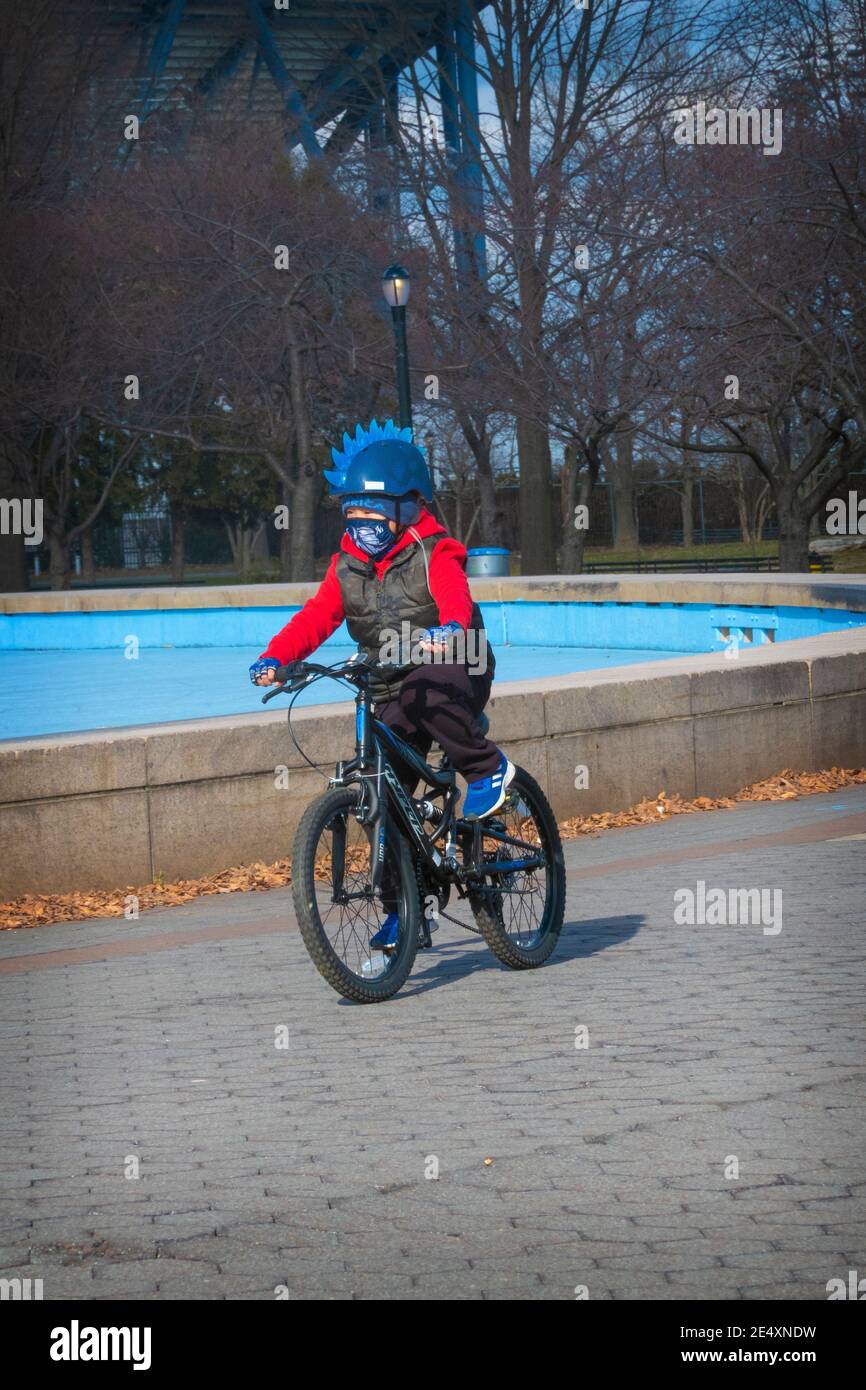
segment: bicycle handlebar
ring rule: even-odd
[[[351,681],[353,676],[370,675],[377,671],[387,672],[399,669],[394,663],[381,662],[377,663],[364,659],[351,659],[337,666],[328,667],[313,663],[298,663],[302,669],[295,671],[290,677],[288,667],[282,666],[275,668],[275,679],[278,683],[262,696],[262,704],[266,703],[280,693],[295,693],[310,681],[311,677],[327,676],[336,679],[347,679]],[[361,684],[357,679],[354,683]]]

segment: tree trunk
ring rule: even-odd
[[[265,520],[260,521],[252,535],[250,546],[250,561],[259,561],[265,569],[269,565],[269,558]]]
[[[314,521],[320,486],[320,481],[313,463],[308,459],[299,469],[294,489],[291,516],[291,554],[290,575],[292,582],[305,582],[314,579]]]
[[[0,592],[22,592],[28,589],[27,551],[23,535],[0,532]],[[0,497],[11,500],[20,496],[20,488],[14,480],[11,463],[0,454]]]
[[[171,501],[170,506],[171,528],[171,552],[170,571],[172,581],[176,584],[183,584],[185,571],[185,533],[186,509],[182,503]]]
[[[503,543],[503,513],[491,470],[484,471],[479,467],[478,478],[481,533],[483,545],[501,547]]]
[[[776,494],[776,502],[779,530],[779,568],[781,572],[809,572],[809,518],[803,515],[797,505],[796,496],[789,489],[779,489]]]
[[[501,547],[503,542],[504,515],[495,486],[490,454],[490,440],[485,429],[483,434],[469,441],[476,462],[479,494],[481,535],[482,545]]]
[[[223,524],[229,542],[232,558],[232,562],[236,570],[240,571],[242,567],[239,547],[238,536],[235,529],[228,521],[224,519]]]
[[[519,465],[521,573],[525,575],[556,573],[556,534],[551,483],[551,461],[547,409],[549,385],[544,368],[544,308],[549,286],[539,261],[535,237],[537,194],[529,169],[530,131],[525,123],[516,136],[508,161],[512,171],[512,208],[513,250],[517,272],[517,291],[520,313],[516,353],[521,369],[516,415],[516,435]]]
[[[487,430],[486,420],[482,419],[479,425],[468,411],[457,407],[457,416],[464,438],[472,453],[476,465],[478,486],[481,541],[482,545],[502,547],[503,543],[504,515],[496,488],[491,461],[491,442]]]
[[[50,586],[52,590],[64,590],[70,588],[71,578],[68,543],[64,534],[57,532],[51,532],[49,538],[50,564],[49,568]]]
[[[256,546],[264,528],[263,522],[256,527],[242,527],[241,533],[242,573],[249,573],[252,569],[254,560],[256,556]]]
[[[466,547],[469,547],[478,521],[480,516],[480,505],[476,505],[469,523],[464,543]]]
[[[554,574],[556,565],[551,498],[551,461],[549,440],[546,428],[537,419],[518,419],[516,431],[520,472],[520,520],[521,574]]]
[[[455,477],[455,519],[453,533],[454,536],[460,543],[465,545],[465,541],[463,533],[463,488],[462,483],[459,477]]]
[[[80,534],[81,574],[84,583],[93,584],[95,579],[95,571],[93,537],[93,526],[84,529]]]
[[[562,541],[560,553],[560,573],[565,575],[577,573],[578,556],[577,531],[574,525],[578,474],[576,445],[572,444],[565,445],[563,465],[561,473],[561,511]]]
[[[435,494],[430,509],[439,519],[449,533],[455,535],[455,527],[449,519],[446,505],[448,498],[444,492]]]
[[[588,534],[588,528],[575,530],[575,556],[573,573],[578,574],[582,572],[583,568],[585,547]],[[578,505],[589,507],[595,479],[591,471],[587,471],[580,479]]]
[[[763,536],[763,531],[771,506],[771,496],[768,486],[760,494],[754,506],[752,525],[752,536],[755,541],[760,542]]]
[[[688,474],[682,479],[682,490],[680,496],[683,537],[683,547],[691,547],[694,543],[693,508],[694,480],[692,476]]]
[[[614,506],[614,548],[635,551],[639,546],[638,531],[635,518],[635,502],[633,449],[634,437],[631,433],[616,435],[609,463],[612,475]]]
[[[277,531],[279,546],[279,572],[280,580],[284,582],[290,582],[292,575],[292,536],[291,525],[293,513],[293,504],[292,493],[287,484],[283,483],[281,492],[282,504],[289,508],[288,518],[290,523],[289,528],[281,528]]]
[[[737,517],[740,522],[740,533],[742,540],[748,545],[760,540],[770,503],[770,488],[766,484],[759,493],[750,495],[745,483],[744,467],[738,460],[737,467],[737,487],[734,494],[737,499]]]
[[[29,586],[25,543],[22,535],[0,534],[0,593],[21,592],[27,590]]]
[[[291,577],[293,582],[304,582],[314,579],[314,519],[321,486],[320,478],[311,456],[311,431],[306,399],[304,367],[299,346],[291,339],[289,346],[290,372],[290,391],[294,421],[295,447],[297,466],[291,515]]]

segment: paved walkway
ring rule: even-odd
[[[214,897],[130,923],[114,920],[0,934],[0,1018],[2,1041],[0,1277],[42,1278],[45,1298],[273,1298],[279,1285],[293,1298],[573,1298],[581,1285],[592,1299],[826,1298],[827,1280],[866,1270],[864,1142],[866,788],[785,803],[759,804],[568,843],[569,898],[562,943],[548,967],[521,975],[501,968],[481,942],[445,922],[402,993],[384,1007],[356,1007],[341,1001],[314,972],[291,919],[288,893]],[[783,927],[676,925],[674,893],[700,881],[710,887],[782,889]],[[281,1028],[288,1029],[288,1049],[274,1046]]]

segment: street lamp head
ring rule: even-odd
[[[392,308],[404,307],[408,301],[410,292],[409,274],[400,264],[392,264],[384,273],[382,282],[384,295],[387,303]]]

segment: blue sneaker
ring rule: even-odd
[[[491,776],[468,783],[462,816],[467,819],[480,819],[488,816],[500,808],[505,800],[508,788],[515,775],[516,770],[504,754],[500,754],[500,767]]]
[[[370,940],[370,946],[382,949],[395,947],[397,943],[399,918],[397,913],[389,913],[380,929],[376,932]]]

